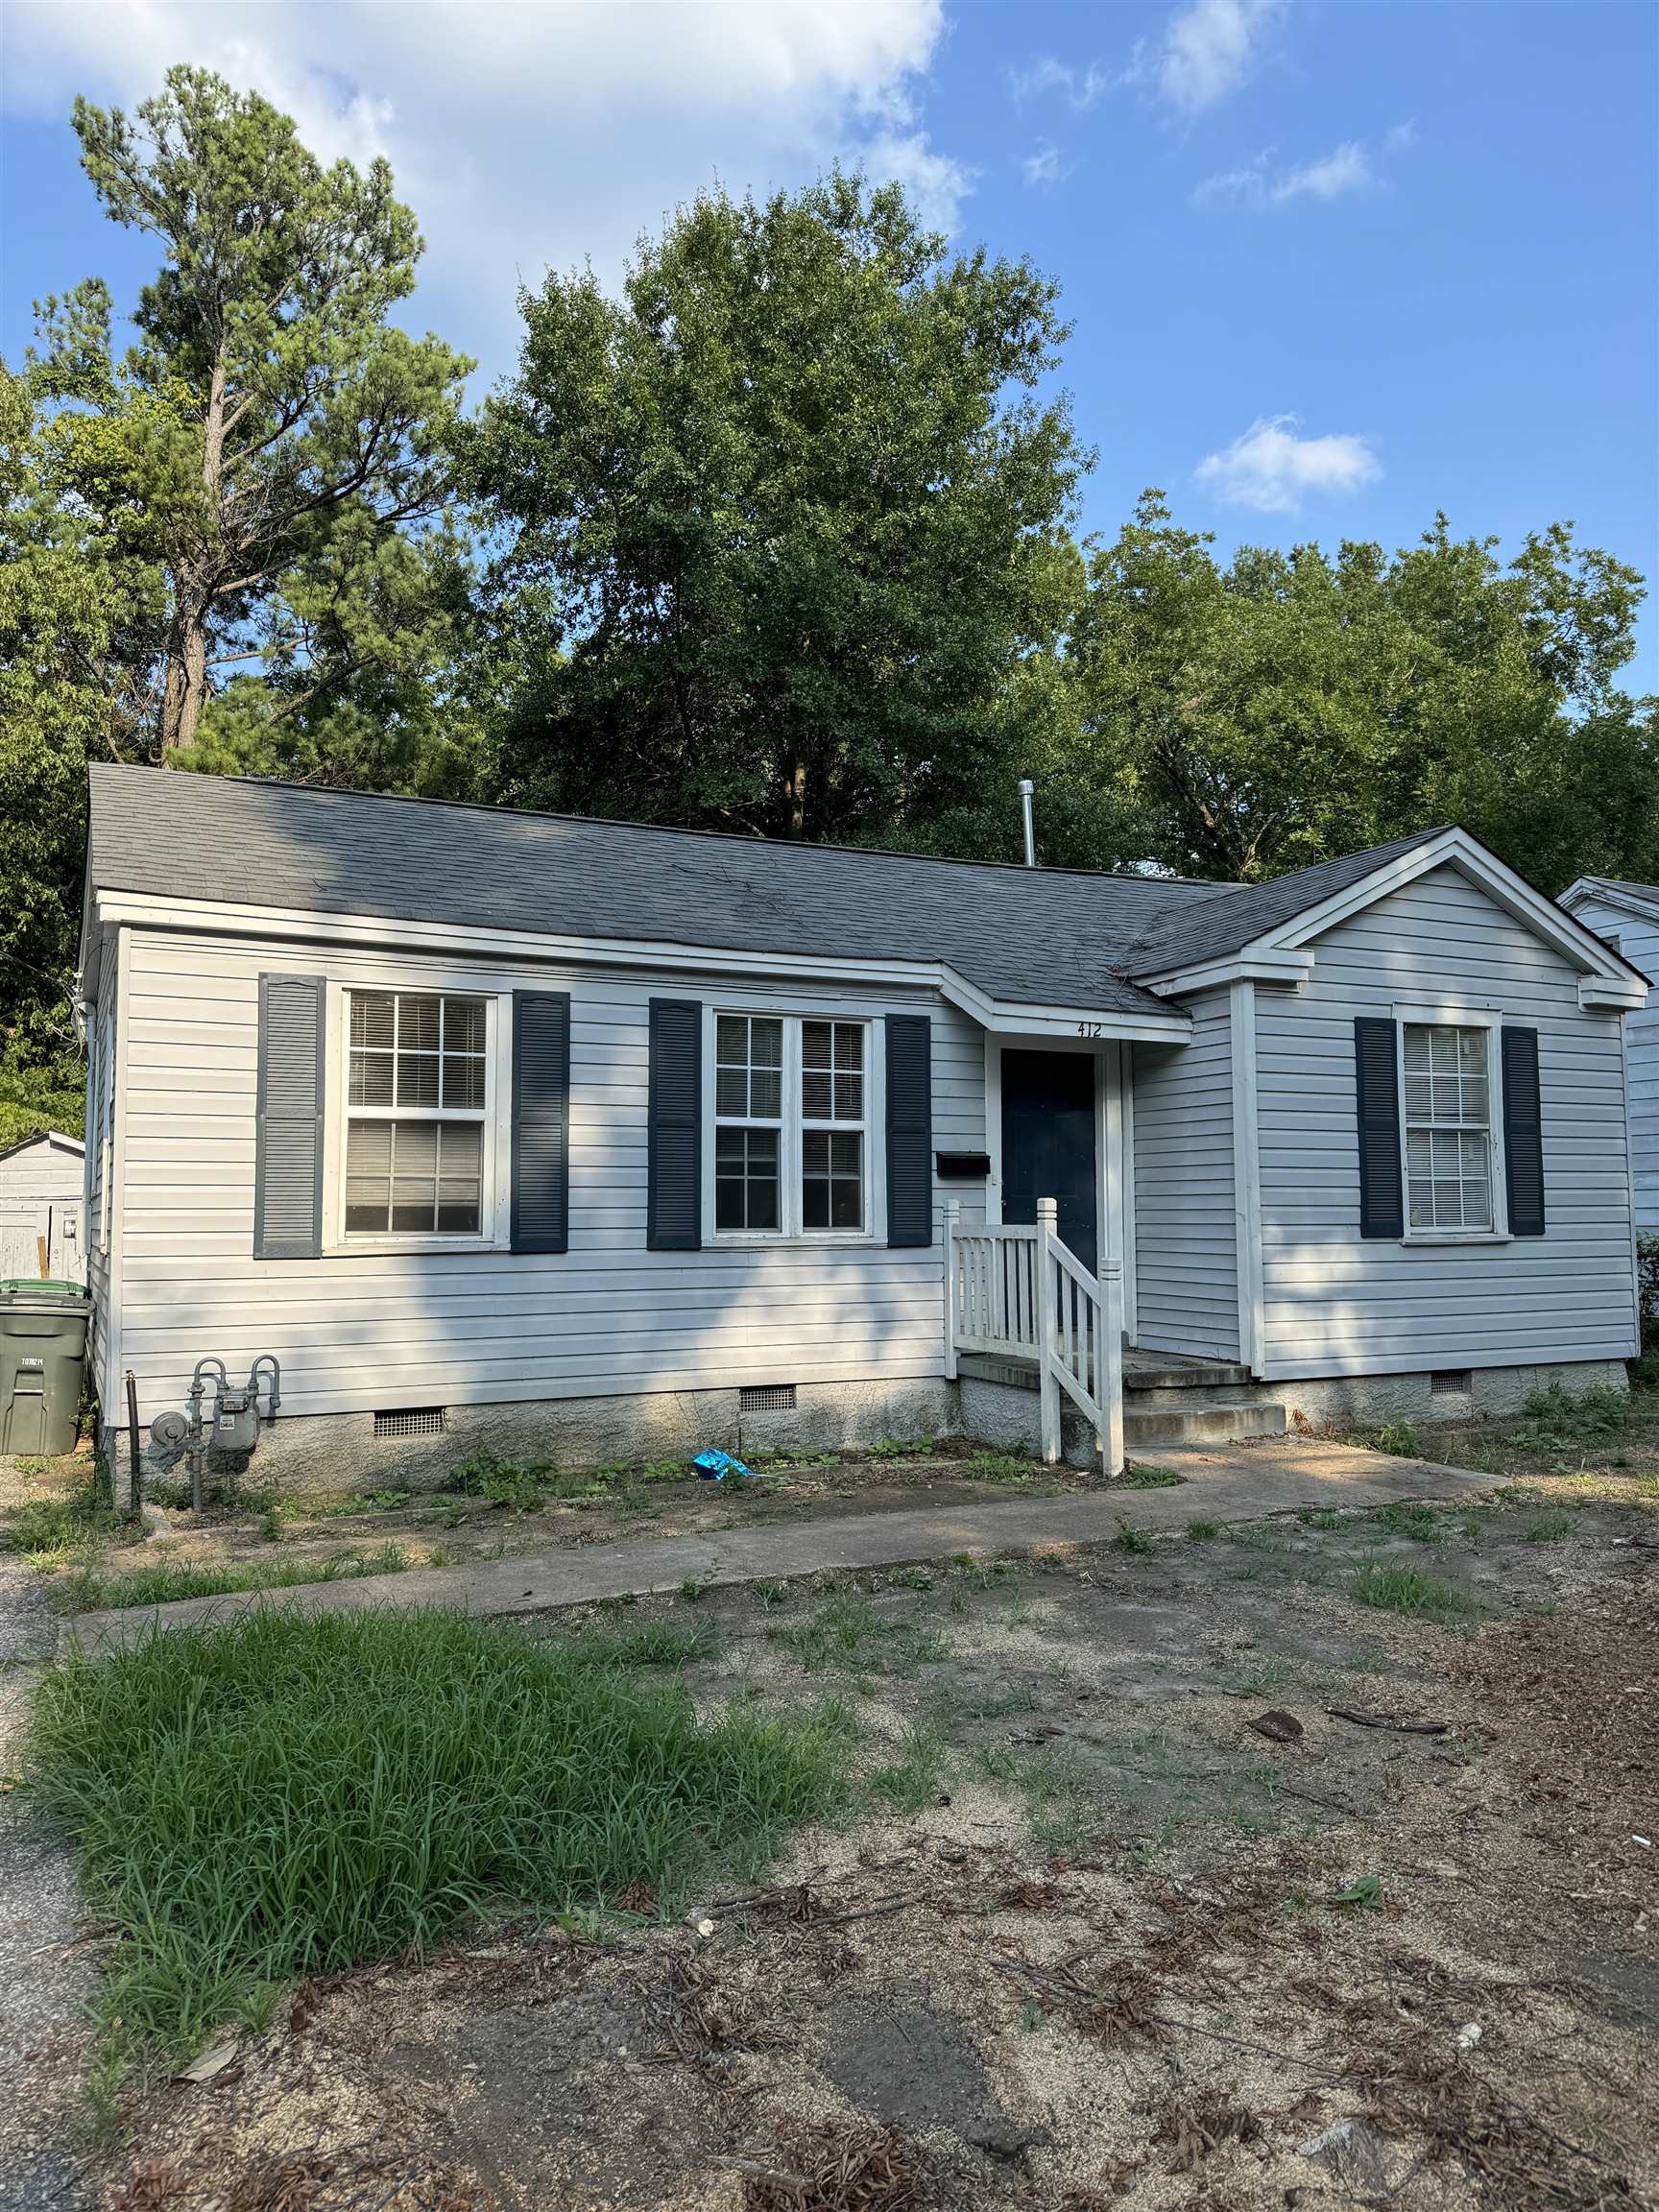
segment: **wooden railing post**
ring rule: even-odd
[[[1099,1318],[1098,1401],[1106,1413],[1106,1430],[1100,1441],[1105,1473],[1110,1476],[1120,1474],[1125,1464],[1123,1429],[1122,1368],[1123,1281],[1121,1261],[1108,1260],[1101,1268],[1102,1309]]]
[[[1052,1247],[1057,1236],[1057,1200],[1045,1196],[1037,1201],[1037,1233],[1034,1256],[1042,1453],[1046,1463],[1058,1462],[1062,1450],[1060,1386],[1055,1374],[1056,1287]]]
[[[944,1335],[945,1372],[948,1379],[956,1379],[958,1371],[956,1348],[958,1306],[958,1279],[959,1256],[957,1242],[960,1215],[960,1202],[953,1198],[946,1201],[944,1208],[944,1285],[945,1296]]]

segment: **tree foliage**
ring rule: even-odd
[[[1241,879],[1274,874],[1442,822],[1461,822],[1532,879],[1554,891],[1585,870],[1650,878],[1659,871],[1659,738],[1651,707],[1618,690],[1643,589],[1639,574],[1603,552],[1578,548],[1567,524],[1535,533],[1506,568],[1489,541],[1455,540],[1442,515],[1418,543],[1389,557],[1378,543],[1241,548],[1223,567],[1204,537],[1175,525],[1160,494],[1149,492],[1114,543],[1095,550],[1068,661],[1074,734],[1062,749],[1069,780],[1134,803],[1128,831],[1146,855],[1177,871]]]
[[[207,71],[179,66],[132,117],[77,100],[73,116],[86,173],[110,218],[157,241],[163,264],[136,301],[133,344],[118,358],[111,349],[109,294],[96,278],[44,306],[36,386],[60,406],[53,429],[80,495],[165,574],[169,601],[158,678],[162,750],[189,748],[225,671],[260,664],[304,675],[273,693],[272,713],[283,718],[344,690],[362,669],[386,560],[410,565],[404,535],[443,510],[450,499],[451,444],[468,362],[432,336],[414,340],[388,318],[411,290],[421,240],[383,161],[325,169],[303,146],[290,118]]]
[[[900,193],[841,176],[760,204],[708,192],[640,251],[618,301],[584,274],[523,296],[524,347],[517,381],[487,409],[474,453],[475,484],[512,541],[500,570],[506,620],[541,647],[506,701],[502,749],[508,793],[572,807],[796,836],[927,840],[980,808],[988,781],[1019,773],[1021,660],[1059,635],[1076,558],[1064,532],[1083,456],[1064,398],[1037,397],[1064,337],[1053,285],[1023,263],[947,255],[943,240],[921,228]]]

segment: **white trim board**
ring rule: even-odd
[[[98,925],[142,925],[166,930],[301,942],[502,956],[508,960],[813,979],[932,988],[993,1033],[1042,1039],[1103,1041],[1123,1038],[1182,1043],[1190,1035],[1190,1020],[1179,1009],[1129,1012],[1058,1003],[1025,1004],[988,995],[940,960],[834,960],[785,952],[763,953],[650,940],[632,941],[483,927],[462,930],[422,923],[100,891],[94,902]]]

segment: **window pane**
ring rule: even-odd
[[[833,1117],[833,1077],[828,1070],[816,1070],[804,1068],[802,1081],[802,1112],[806,1119],[828,1119]]]
[[[803,1226],[808,1230],[821,1230],[830,1227],[830,1183],[827,1177],[805,1176],[803,1183]]]
[[[394,1232],[425,1233],[433,1230],[435,1223],[435,1194],[433,1183],[424,1179],[409,1180],[398,1178],[393,1182],[392,1222]]]
[[[443,1002],[443,1040],[445,1051],[482,1054],[485,1048],[485,1004],[480,998],[445,998]]]
[[[862,1070],[864,1028],[858,1023],[836,1024],[834,1043],[834,1065],[838,1070],[858,1072]]]
[[[398,1106],[434,1107],[439,1104],[439,1060],[437,1054],[407,1054],[400,1051],[397,1057],[397,1102]]]
[[[389,1213],[385,1190],[381,1188],[375,1197],[359,1197],[353,1185],[349,1184],[346,1215],[346,1229],[349,1234],[386,1234],[389,1227]]]
[[[805,1173],[816,1176],[828,1174],[830,1166],[830,1138],[827,1132],[806,1131],[803,1136],[803,1165]]]
[[[1432,1184],[1433,1201],[1433,1224],[1437,1227],[1461,1227],[1460,1185],[1455,1181],[1436,1181]]]
[[[723,1229],[776,1230],[779,1225],[778,1132],[744,1128],[727,1128],[716,1131],[716,1227]]]
[[[803,1069],[830,1070],[834,1064],[832,1046],[833,1024],[827,1022],[805,1022],[803,1025]]]
[[[744,1227],[744,1200],[745,1185],[740,1178],[716,1177],[715,1225],[718,1230],[738,1230]]]
[[[750,1077],[750,1113],[758,1118],[780,1118],[781,1110],[781,1070],[757,1065]]]
[[[837,1176],[858,1177],[861,1173],[862,1138],[855,1134],[835,1134],[830,1138],[830,1156],[831,1172]]]
[[[397,1043],[399,1051],[437,1051],[440,1044],[440,1000],[434,996],[420,994],[397,994]]]
[[[1417,1228],[1431,1226],[1431,1186],[1425,1180],[1412,1176],[1408,1185],[1410,1227]]]
[[[480,1110],[485,1103],[485,1063],[482,1057],[459,1057],[445,1054],[443,1063],[443,1105],[447,1109]]]
[[[389,1052],[361,1051],[354,1049],[350,1053],[349,1102],[353,1105],[388,1106],[393,1103],[393,1055]]]
[[[752,1230],[776,1231],[780,1224],[778,1181],[775,1172],[770,1178],[751,1176],[748,1188],[749,1215],[747,1225]]]
[[[442,1168],[444,1174],[482,1175],[482,1127],[477,1124],[448,1124],[440,1129]]]
[[[1431,1145],[1430,1134],[1425,1130],[1416,1129],[1407,1131],[1407,1171],[1414,1176],[1426,1176],[1431,1172]]]
[[[863,1083],[861,1074],[839,1072],[835,1078],[835,1118],[845,1120],[861,1120],[863,1117]]]
[[[353,1121],[349,1124],[348,1142],[348,1172],[349,1176],[373,1175],[388,1176],[391,1168],[393,1131],[390,1123]]]
[[[1408,1071],[1427,1071],[1430,1066],[1430,1031],[1425,1025],[1407,1025],[1405,1034],[1404,1048],[1405,1066]]]
[[[721,1116],[741,1117],[747,1113],[748,1079],[746,1070],[719,1068],[716,1074],[716,1115]]]
[[[781,1068],[782,1059],[782,1022],[769,1017],[751,1020],[751,1061],[756,1068]]]
[[[394,1042],[394,997],[390,994],[353,992],[350,996],[350,1044],[354,1046],[368,1046],[390,1049]]]
[[[831,1203],[831,1226],[836,1229],[854,1230],[861,1226],[861,1185],[859,1181],[835,1178],[830,1185]]]
[[[1431,1079],[1432,1114],[1435,1121],[1455,1122],[1460,1117],[1461,1108],[1459,1080],[1455,1073],[1446,1074],[1436,1072]]]
[[[747,1018],[722,1015],[717,1020],[717,1059],[721,1064],[747,1065]]]
[[[1490,1229],[1493,1225],[1490,1187],[1484,1179],[1466,1181],[1462,1186],[1463,1226],[1470,1228]]]

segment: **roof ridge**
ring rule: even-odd
[[[956,868],[979,868],[1012,875],[1033,875],[1230,893],[1251,887],[1234,880],[1149,873],[1135,869],[1088,869],[1001,861],[893,847],[854,845],[814,839],[793,840],[612,816],[520,807],[399,792],[372,791],[349,786],[291,781],[277,777],[231,776],[209,772],[169,770],[144,763],[100,761],[88,764],[90,776],[196,774],[203,783],[350,800],[391,802],[431,808],[441,807],[497,820],[562,823],[576,827],[588,825],[734,845],[746,851],[814,852],[923,862]]]

